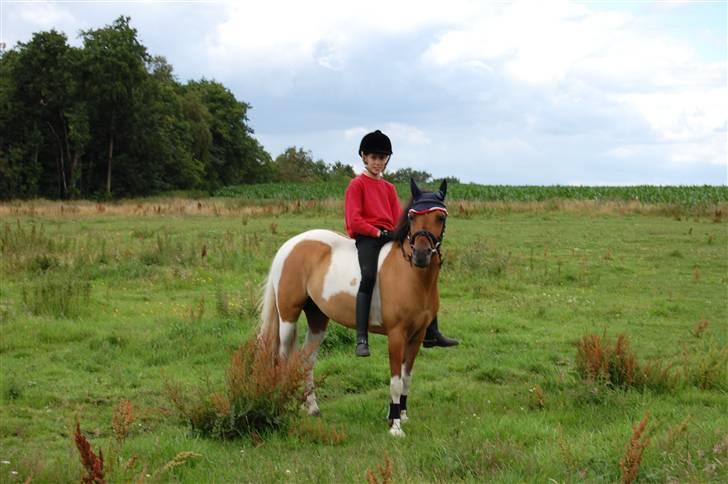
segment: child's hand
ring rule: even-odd
[[[379,238],[385,243],[393,240],[392,237],[391,233],[387,230],[380,230]]]

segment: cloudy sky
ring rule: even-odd
[[[356,154],[361,135],[378,127],[391,136],[395,153],[389,168],[411,167],[480,184],[728,184],[728,42],[726,1],[532,1],[492,2],[461,0],[278,1],[202,2],[177,1],[43,2],[0,0],[0,40],[8,48],[30,39],[33,32],[55,28],[66,33],[72,44],[79,45],[78,31],[107,25],[120,15],[128,15],[150,53],[167,57],[180,81],[212,77],[229,87],[238,99],[251,103],[250,121],[257,137],[274,157],[292,144],[311,150],[315,158],[360,166]]]

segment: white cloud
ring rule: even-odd
[[[505,5],[500,9],[492,11],[482,11],[480,15],[469,19],[456,28],[444,34],[422,56],[438,66],[475,60],[492,61],[503,61],[505,71],[514,79],[525,82],[534,83],[557,81],[566,77],[574,66],[583,58],[587,57],[610,41],[609,32],[627,23],[627,17],[622,14],[607,12],[590,12],[585,6],[568,1],[532,2],[521,1]]]
[[[701,61],[692,47],[661,33],[642,30],[638,19],[628,14],[589,10],[586,5],[561,1],[537,3],[518,2],[505,6],[502,11],[468,22],[440,37],[422,56],[435,67],[460,65],[479,61],[498,64],[500,70],[513,80],[533,86],[549,88],[558,84],[562,96],[569,96],[570,85],[586,83],[602,91],[604,97],[618,107],[638,113],[649,125],[658,139],[673,143],[670,159],[683,162],[726,164],[725,129],[728,118],[728,90],[726,86],[725,63],[708,63]],[[631,148],[617,147],[611,153],[618,157],[633,156],[636,152]]]
[[[360,140],[366,134],[372,130],[362,127],[353,127],[355,128],[346,129],[344,132],[344,137],[348,140]]]
[[[366,134],[376,129],[380,129],[392,139],[397,141],[397,143],[406,143],[412,145],[426,145],[432,143],[424,131],[414,126],[395,122],[389,122],[380,127],[367,128],[363,127],[353,127],[343,131],[343,135],[345,139],[357,142]]]
[[[670,161],[677,164],[685,164],[704,163],[721,166],[721,165],[728,170],[728,159],[726,156],[726,134],[724,130],[723,132],[701,142],[696,142],[682,143],[674,148],[671,152],[669,156]],[[722,183],[728,183],[728,171],[726,171]]]
[[[579,93],[572,90],[573,86],[588,85],[599,92],[602,100],[627,113],[636,113],[646,121],[657,138],[674,144],[675,151],[671,157],[685,162],[690,158],[680,143],[699,143],[706,139],[708,147],[695,160],[723,163],[725,148],[711,140],[726,122],[728,110],[724,65],[701,62],[693,47],[654,30],[643,28],[636,14],[592,9],[586,4],[565,0],[545,2],[521,1],[487,4],[464,0],[445,6],[443,2],[387,2],[382,0],[353,4],[324,0],[293,2],[275,1],[256,4],[227,4],[228,18],[207,38],[209,54],[215,64],[226,64],[248,77],[261,76],[270,93],[283,97],[300,82],[299,72],[314,66],[346,73],[356,72],[356,54],[373,40],[436,27],[440,33],[432,43],[421,50],[421,60],[436,80],[440,71],[456,68],[461,73],[485,80],[497,74],[535,89],[559,89],[557,97],[579,99]],[[393,125],[390,129],[396,137],[427,144],[425,133]],[[475,100],[491,101],[492,92],[476,89],[468,94]],[[584,104],[584,111],[597,107]]]
[[[722,165],[728,164],[726,157],[726,128],[728,108],[728,88],[710,88],[702,90],[697,89],[620,95],[617,99],[638,112],[648,123],[659,139],[669,143],[670,150],[669,159],[684,163],[695,162]]]
[[[652,33],[641,30],[638,19],[627,14],[618,12],[592,11],[582,4],[566,1],[534,3],[521,1],[509,4],[498,12],[491,12],[475,18],[442,35],[423,55],[424,59],[439,66],[478,61],[489,62],[500,61],[504,72],[517,81],[538,85],[573,78],[589,78],[617,84],[613,88],[622,88],[636,82],[642,87],[674,87],[704,82],[715,83],[725,79],[725,69],[723,65],[701,63],[692,47],[672,39],[666,34]]]
[[[695,4],[695,0],[656,0],[650,5],[654,8],[667,9],[672,9],[681,7],[693,4]]]
[[[18,16],[20,20],[29,24],[35,28],[40,29],[64,28],[65,30],[69,26],[76,26],[80,24],[76,19],[67,9],[59,7],[56,3],[48,2],[30,2],[19,5],[17,10],[14,14]]]
[[[206,40],[208,53],[215,63],[221,63],[233,68],[232,58],[238,69],[253,65],[266,71],[289,71],[285,75],[302,66],[315,64],[335,70],[341,70],[349,60],[348,55],[358,48],[365,48],[368,43],[382,36],[417,31],[428,26],[445,24],[456,21],[473,9],[476,2],[457,0],[446,5],[442,2],[430,0],[422,1],[411,0],[392,2],[381,0],[351,3],[328,0],[313,0],[305,2],[271,0],[267,2],[231,2],[225,4],[227,20],[216,27]]]
[[[728,109],[728,88],[709,88],[704,90],[694,89],[675,91],[660,91],[648,93],[632,93],[615,96],[616,99],[639,112],[653,129],[657,133],[666,141],[687,141],[712,135],[725,126]]]
[[[431,141],[423,131],[417,127],[400,123],[387,123],[382,129],[386,134],[399,143],[404,143],[410,145],[427,145],[431,143]]]
[[[646,154],[646,152],[650,151],[655,148],[651,145],[630,144],[626,145],[621,145],[611,149],[607,150],[604,154],[608,156],[623,159],[627,159],[632,158]]]

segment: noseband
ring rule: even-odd
[[[415,249],[415,242],[418,237],[426,237],[430,243],[430,247],[428,250],[431,256],[436,253],[440,260],[440,266],[442,266],[443,260],[441,252],[441,246],[445,233],[445,222],[443,222],[443,227],[441,235],[439,239],[431,232],[427,230],[422,230],[412,233],[410,228],[407,235],[407,241],[410,245],[411,251],[410,255],[405,254],[404,244],[401,245],[401,250],[404,258],[412,265],[412,259]]]

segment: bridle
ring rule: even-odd
[[[442,266],[443,260],[441,252],[441,246],[444,239],[446,224],[446,217],[443,223],[443,227],[439,239],[431,232],[427,230],[422,230],[412,233],[411,230],[412,215],[408,212],[408,220],[410,224],[406,239],[410,246],[411,250],[410,255],[407,255],[404,249],[404,244],[401,244],[401,251],[404,258],[406,260],[412,265],[412,259],[415,249],[415,242],[418,237],[425,237],[428,239],[430,246],[428,250],[431,256],[436,253],[438,255],[440,262],[440,266]]]

